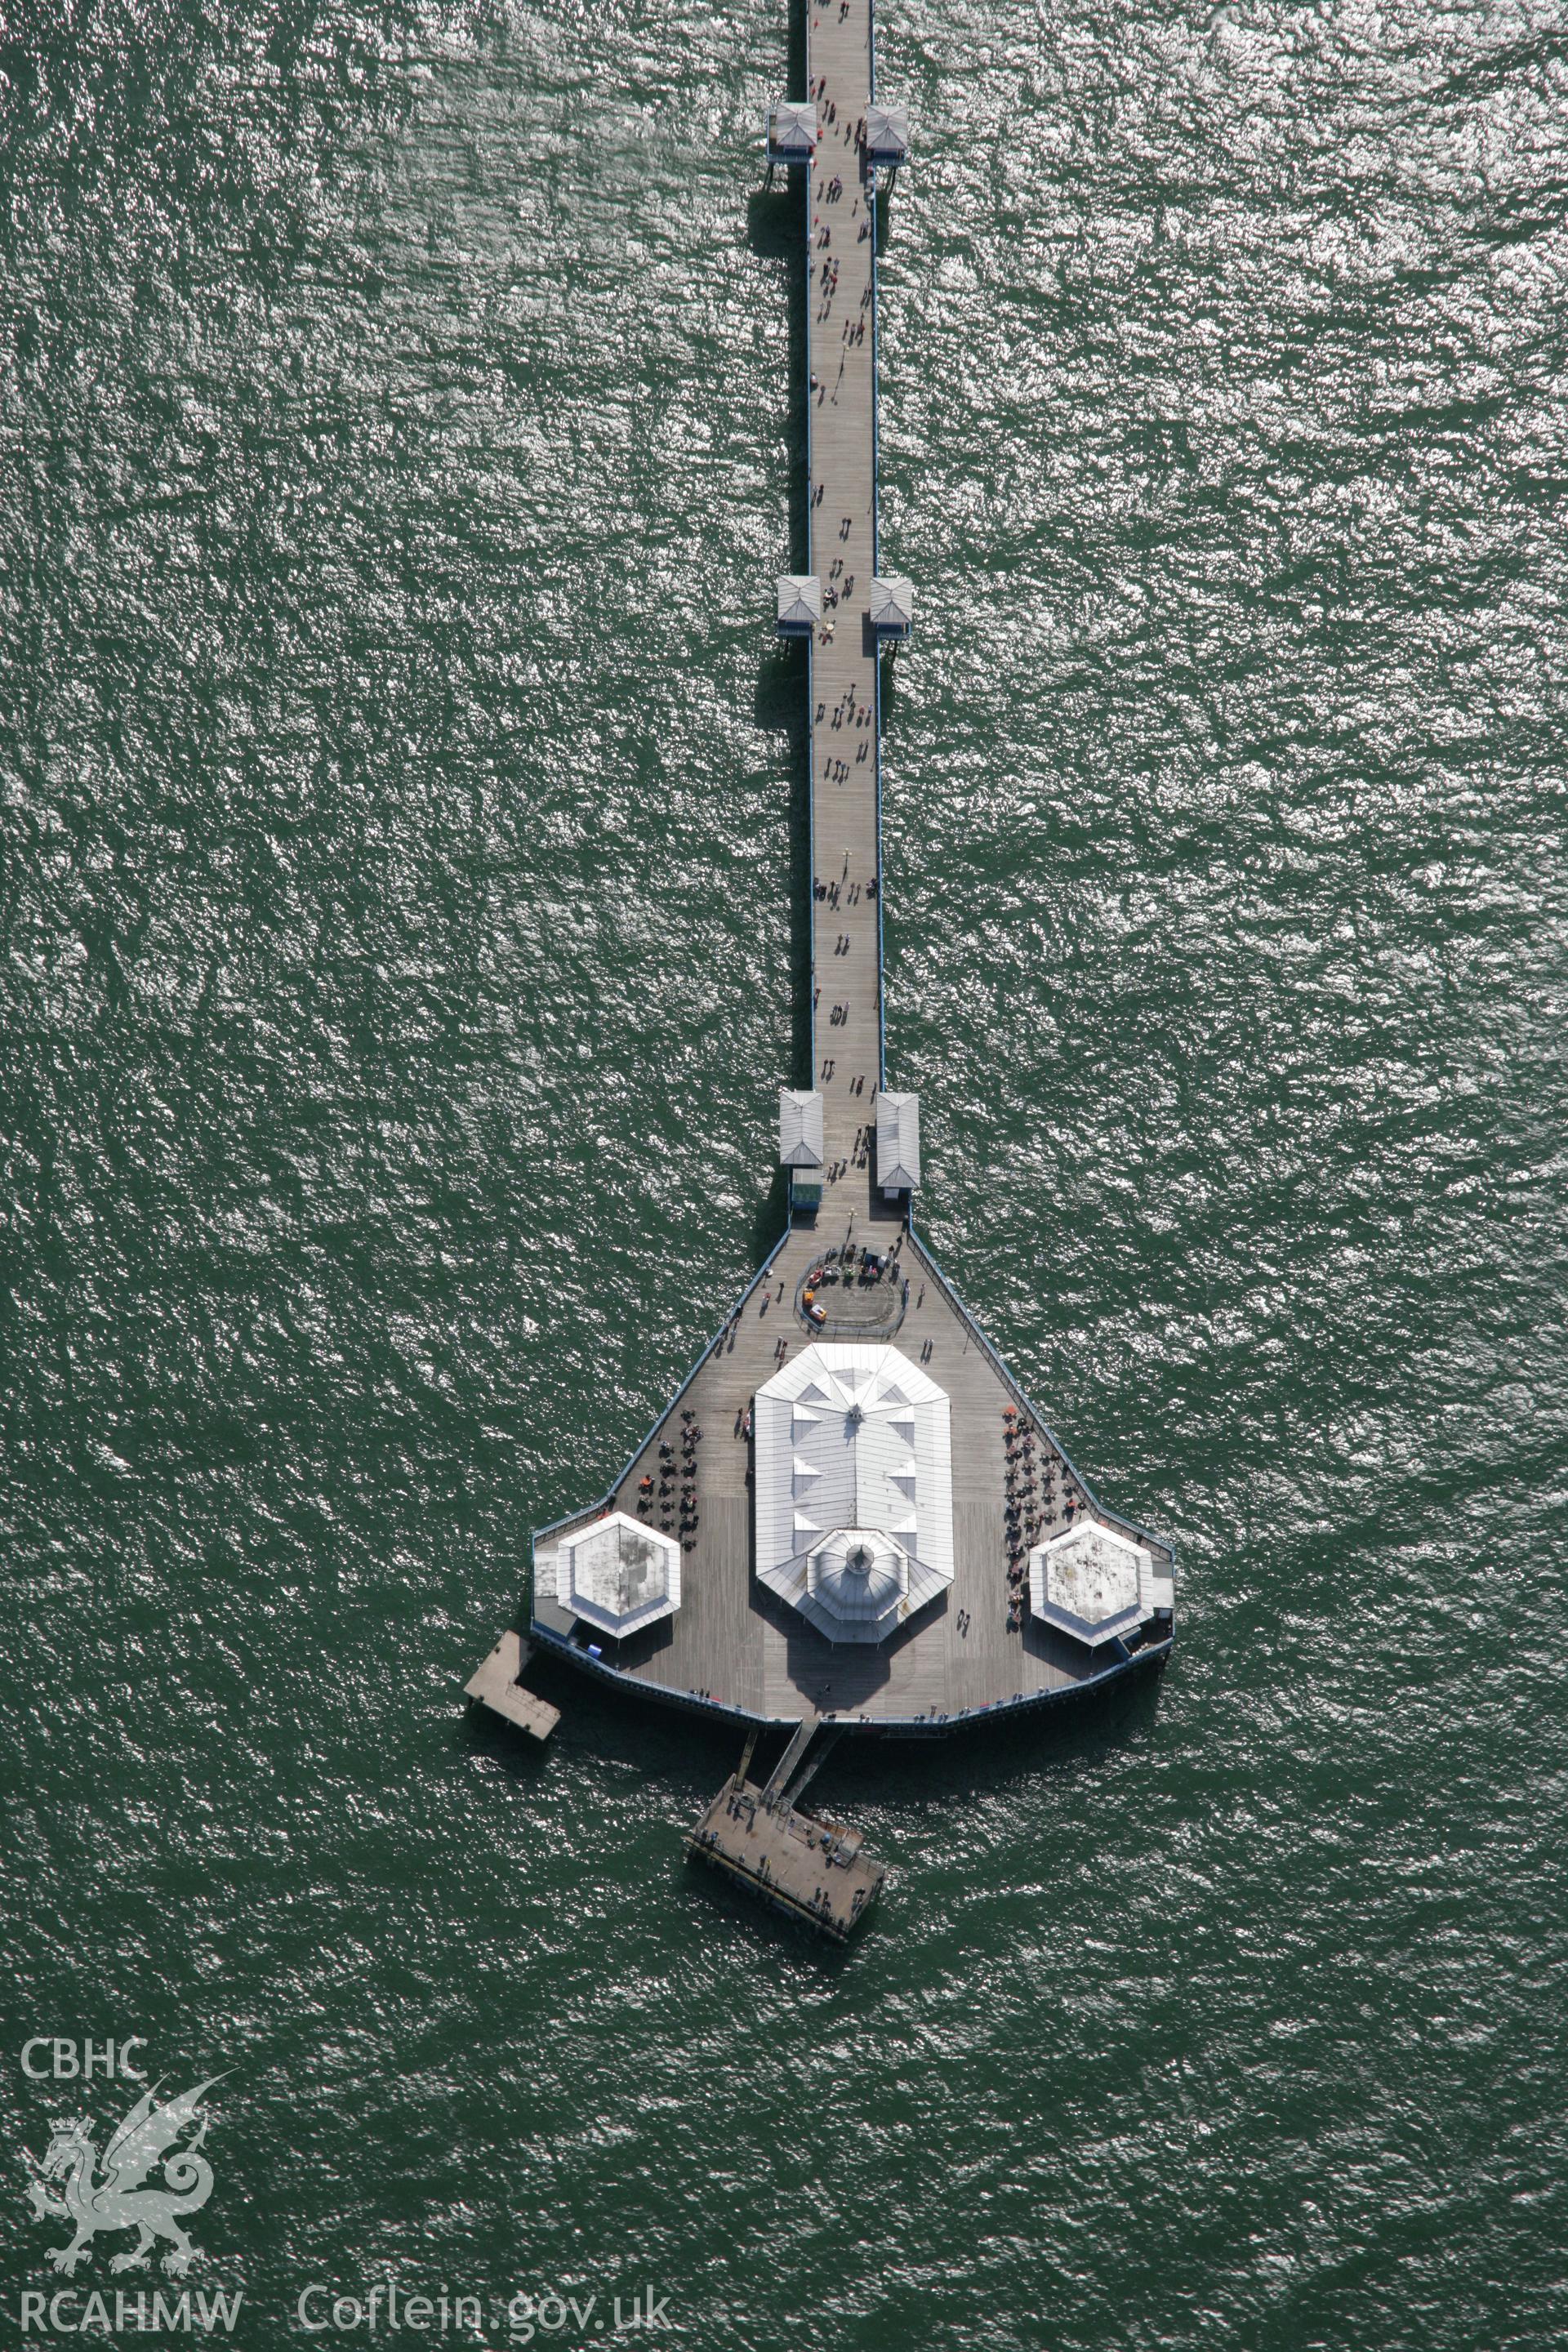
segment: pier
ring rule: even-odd
[[[1061,1706],[1163,1664],[1173,1641],[1173,1559],[1169,1543],[1101,1503],[970,1314],[917,1232],[913,1206],[925,1180],[918,1097],[888,1087],[884,1050],[880,815],[881,665],[910,642],[918,591],[883,558],[876,498],[879,179],[919,162],[906,117],[876,90],[871,0],[807,1],[806,90],[782,93],[767,114],[767,173],[798,213],[806,290],[806,543],[782,552],[774,609],[781,635],[803,642],[810,761],[810,1065],[780,1074],[778,1157],[790,1186],[785,1226],[739,1303],[713,1300],[713,1337],[656,1425],[595,1504],[535,1534],[530,1633],[536,1645],[606,1685],[749,1730],[747,1759],[689,1837],[689,1850],[838,1935],[859,1922],[881,1874],[841,1841],[824,1878],[818,1830],[771,1782],[756,1789],[745,1771],[759,1730],[790,1732],[786,1780],[816,1732],[925,1738]]]
[[[820,583],[824,612],[808,645],[814,1050],[810,1084],[822,1098],[825,1207],[868,1193],[866,1145],[882,1072],[879,794],[880,688],[879,644],[869,623],[869,599],[879,557],[876,488],[876,169],[864,156],[864,128],[876,92],[870,0],[851,0],[847,14],[834,5],[808,9],[807,78],[819,131],[805,182],[808,573]],[[862,1216],[897,1222],[888,1204],[861,1199]]]

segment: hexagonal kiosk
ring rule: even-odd
[[[560,1539],[556,1561],[556,1597],[562,1609],[618,1639],[676,1612],[680,1603],[680,1544],[624,1513],[615,1512]]]
[[[1027,1563],[1033,1615],[1092,1649],[1135,1630],[1158,1611],[1173,1608],[1173,1580],[1156,1575],[1152,1553],[1133,1538],[1098,1520],[1081,1519],[1079,1524],[1034,1549]]]

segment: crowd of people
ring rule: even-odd
[[[1030,1550],[1061,1520],[1070,1527],[1079,1500],[1064,1471],[1058,1497],[1058,1458],[1040,1433],[1011,1405],[1004,1412],[1005,1470],[1005,1522],[1007,1546],[1008,1630],[1021,1630],[1027,1605],[1027,1557]]]
[[[679,1538],[686,1553],[695,1549],[700,1524],[697,1481],[697,1449],[703,1433],[692,1408],[682,1410],[679,1444],[665,1438],[658,1447],[657,1477],[651,1470],[640,1479],[636,1497],[637,1516],[650,1522],[657,1507],[661,1532]]]

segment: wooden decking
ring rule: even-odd
[[[688,1857],[706,1862],[791,1917],[837,1942],[847,1942],[865,1920],[885,1877],[883,1867],[866,1853],[857,1832],[797,1811],[738,1775],[724,1787],[684,1841]]]
[[[822,135],[806,179],[810,571],[823,583],[824,616],[812,646],[810,740],[814,890],[813,913],[814,1083],[823,1094],[829,1201],[838,1184],[853,1189],[858,1141],[871,1121],[881,1066],[881,982],[878,910],[879,658],[866,622],[877,552],[875,447],[875,174],[862,172],[859,137],[872,89],[870,0],[809,8],[807,58],[809,93],[816,101]]]
[[[466,1695],[542,1744],[559,1723],[559,1711],[524,1687],[521,1680],[529,1660],[530,1649],[514,1630],[505,1633],[466,1685]]]

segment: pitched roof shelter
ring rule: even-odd
[[[816,102],[776,100],[769,105],[767,119],[767,150],[770,161],[787,162],[809,162],[819,136],[818,112]]]
[[[779,577],[777,584],[777,628],[781,635],[809,635],[821,618],[822,602],[820,581],[813,576],[786,575]]]
[[[867,109],[865,143],[868,161],[875,164],[899,164],[907,160],[910,152],[910,121],[907,109],[900,107],[885,107],[873,103]]]
[[[824,1157],[824,1118],[823,1099],[820,1092],[779,1090],[779,1161],[784,1167],[808,1169],[821,1167]]]
[[[879,636],[910,637],[912,627],[912,593],[910,582],[901,575],[874,576],[869,586],[868,618],[873,631]]]
[[[919,1097],[915,1093],[879,1091],[876,1099],[878,1181],[886,1195],[891,1196],[918,1187],[921,1178]]]

